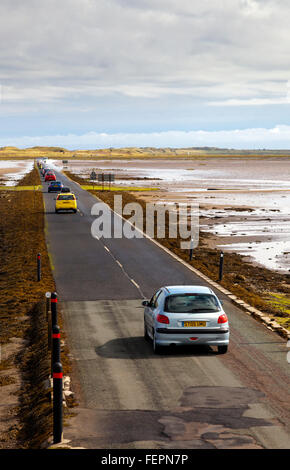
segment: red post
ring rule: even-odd
[[[63,400],[63,372],[62,365],[59,361],[53,365],[53,440],[54,444],[60,443],[62,441],[63,427],[63,408],[62,404]]]
[[[52,328],[52,364],[54,364],[60,362],[60,354],[61,350],[60,343],[60,329],[58,325],[54,325]]]
[[[51,311],[52,323],[52,327],[55,325],[57,325],[57,293],[55,292],[51,294]]]

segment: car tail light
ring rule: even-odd
[[[220,315],[218,319],[218,323],[220,324],[228,322],[228,319],[226,314],[221,314],[223,315]]]
[[[157,317],[157,321],[160,323],[169,324],[170,322],[169,323],[169,318],[167,316],[160,314],[158,314]]]

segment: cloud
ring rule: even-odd
[[[76,149],[118,148],[125,147],[163,147],[182,148],[208,146],[224,148],[241,149],[261,149],[265,148],[274,149],[290,149],[290,126],[280,125],[270,129],[260,128],[241,129],[222,131],[171,131],[148,133],[137,133],[133,134],[123,133],[110,134],[106,133],[89,132],[82,135],[71,134],[65,135],[38,136],[32,137],[27,136],[5,139],[0,137],[0,146],[12,145],[21,148],[36,146],[60,146],[71,150]]]
[[[0,42],[6,46],[1,48],[0,57],[2,68],[0,80],[4,88],[8,87],[19,100],[25,99],[26,88],[40,90],[50,87],[54,89],[55,97],[59,98],[59,89],[67,88],[73,98],[75,89],[82,88],[82,94],[90,94],[94,88],[105,95],[110,90],[131,88],[139,90],[138,96],[150,97],[150,90],[161,89],[166,81],[166,94],[192,94],[192,90],[202,81],[210,83],[209,92],[216,88],[222,91],[223,99],[240,99],[239,90],[235,90],[235,96],[228,95],[233,83],[242,83],[241,89],[247,88],[250,96],[254,89],[253,82],[259,80],[263,89],[263,82],[272,78],[288,81],[288,46],[290,37],[289,24],[290,6],[280,1],[229,0],[191,1],[155,0],[134,2],[126,0],[65,0],[61,2],[49,0],[44,5],[34,0],[28,0],[24,3],[1,1],[0,12]],[[257,99],[263,98],[256,89]],[[34,100],[39,100],[36,92]]]
[[[35,0],[0,0],[0,84],[2,91],[0,111],[0,135],[12,135],[16,128],[19,136],[28,133],[21,128],[29,124],[32,130],[27,134],[47,135],[58,117],[60,134],[67,135],[70,127],[72,133],[85,134],[88,129],[105,130],[111,135],[116,129],[115,116],[121,116],[119,130],[126,128],[129,136],[134,129],[147,130],[153,121],[156,129],[195,128],[219,129],[223,126],[235,129],[250,127],[273,127],[286,116],[285,107],[288,103],[286,86],[289,79],[290,4],[282,0],[140,0],[49,0],[42,2]],[[279,106],[282,112],[270,115],[261,122],[258,108]],[[252,107],[257,109],[254,123]]]

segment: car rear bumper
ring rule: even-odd
[[[168,346],[174,344],[176,345],[195,344],[199,345],[204,344],[215,346],[220,345],[229,345],[229,329],[216,328],[206,329],[188,329],[185,331],[182,329],[157,328],[155,333],[156,339],[156,343],[160,345]]]
[[[76,211],[77,209],[77,208],[72,206],[69,206],[65,207],[56,207],[55,209],[58,211],[65,211],[72,210]]]
[[[159,333],[172,335],[173,334],[181,335],[196,334],[224,334],[229,332],[229,329],[213,328],[194,329],[188,328],[186,330],[179,328],[181,329],[157,328],[157,332]]]

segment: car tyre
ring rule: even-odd
[[[144,319],[144,339],[147,341],[149,341],[149,336],[148,334],[146,324]]]
[[[160,344],[159,346],[156,342],[155,336],[155,332],[154,331],[153,338],[153,350],[154,354],[160,354],[161,350]]]
[[[218,352],[219,354],[223,354],[227,353],[228,349],[228,346],[226,345],[221,345],[223,346],[218,346]]]
[[[55,209],[55,213],[58,213],[58,210]]]

